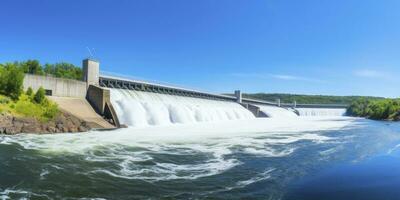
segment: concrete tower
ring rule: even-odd
[[[82,61],[83,75],[83,82],[84,80],[87,84],[87,86],[92,85],[99,85],[99,62],[95,60],[91,59],[85,59]]]
[[[242,103],[242,94],[240,90],[236,90],[235,93],[235,95],[237,103]]]

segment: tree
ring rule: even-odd
[[[45,64],[44,69],[43,69],[45,74],[49,74],[53,75],[55,72],[54,65],[52,64],[47,64],[49,63]]]
[[[31,96],[32,96],[33,92],[33,89],[30,87],[29,86],[26,92],[26,95]]]
[[[354,116],[362,117],[366,117],[371,119],[384,120],[399,120],[400,112],[400,100],[398,99],[360,99],[358,100],[353,102],[348,109],[348,114]]]
[[[56,77],[63,78],[80,80],[82,79],[82,75],[83,73],[81,68],[69,63],[63,62],[59,63],[51,64],[45,64],[44,71],[45,74],[50,74],[55,76]]]
[[[34,96],[34,101],[39,104],[40,104],[44,102],[46,98],[45,95],[45,91],[43,87],[40,87],[37,91],[35,95]]]
[[[23,71],[14,64],[10,63],[6,63],[2,68],[1,66],[0,75],[0,94],[2,94],[10,97],[14,100],[17,100],[23,90],[23,83],[24,75]]]
[[[38,60],[28,60],[24,62],[23,62],[20,64],[25,74],[26,73],[40,75],[44,75],[43,69]]]

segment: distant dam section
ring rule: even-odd
[[[234,96],[215,94],[174,86],[118,77],[103,75],[100,74],[100,66],[98,61],[91,59],[86,59],[82,61],[83,76],[81,81],[54,77],[50,76],[42,76],[26,74],[24,82],[24,89],[30,87],[35,90],[41,87],[45,88],[47,96],[63,97],[63,109],[71,112],[76,111],[75,116],[85,116],[76,109],[69,109],[66,105],[82,107],[86,106],[90,104],[92,108],[100,117],[104,119],[104,122],[98,122],[99,117],[91,117],[97,119],[98,124],[111,124],[116,127],[123,125],[134,126],[163,125],[169,124],[232,120],[236,120],[251,119],[257,117],[283,117],[281,118],[304,116],[334,115],[336,116],[345,114],[347,105],[335,104],[298,104],[294,101],[292,104],[282,103],[278,100],[274,102],[253,99],[243,98],[240,90],[235,91]],[[80,102],[83,105],[74,105]],[[110,126],[102,126],[106,129]],[[75,100],[80,97],[81,101]],[[69,103],[67,98],[71,98]]]

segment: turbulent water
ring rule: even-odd
[[[205,122],[214,121],[212,122],[243,119],[250,119],[255,118],[253,114],[244,108],[239,104],[232,102],[221,101],[179,96],[147,92],[136,91],[120,89],[111,89],[111,99],[121,123],[131,126],[137,127],[153,125],[166,125],[178,123],[184,123]]]
[[[342,108],[326,109],[328,108],[296,108],[300,116],[344,116],[346,113],[346,109]]]
[[[290,117],[254,118],[235,104],[227,104],[202,100],[182,99],[157,95],[150,97],[139,92],[133,94],[113,90],[113,100],[116,104],[118,115],[132,127],[113,131],[93,131],[88,133],[45,135],[24,134],[12,136],[0,136],[0,199],[297,199],[313,199],[298,193],[307,187],[297,182],[339,164],[348,164],[361,163],[377,155],[398,155],[400,147],[400,127],[398,123],[377,122],[363,119],[339,116],[321,117]],[[151,101],[155,106],[153,111],[142,104]],[[178,105],[188,108],[176,111]],[[146,120],[139,119],[132,113],[136,113]],[[170,116],[175,114],[182,117],[175,118]],[[200,108],[208,111],[197,112]],[[270,113],[283,111],[269,110]],[[236,109],[233,113],[228,108]],[[220,110],[215,113],[212,109]]]
[[[400,140],[400,127],[394,123],[385,123],[345,117],[327,118],[318,118],[306,117],[283,120],[274,118],[230,121],[215,123],[180,124],[165,126],[155,126],[144,128],[130,128],[113,131],[72,134],[0,136],[0,199],[30,198],[35,199],[57,199],[61,198],[76,199],[84,198],[127,199],[170,198],[174,199],[203,198],[226,199],[284,199],[290,183],[337,163],[348,163],[359,162],[379,153],[390,154],[397,151]]]
[[[298,117],[293,110],[292,110],[285,108],[274,106],[259,105],[260,111],[261,111],[269,117],[275,118],[278,117],[282,118],[293,117]]]

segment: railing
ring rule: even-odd
[[[143,91],[159,93],[169,94],[192,97],[203,98],[217,100],[222,100],[235,101],[236,99],[235,97],[224,95],[215,94],[184,88],[180,87],[161,84],[147,82],[145,81],[128,79],[117,77],[102,75],[99,78],[99,82],[100,86],[105,87],[112,88],[125,89]]]

